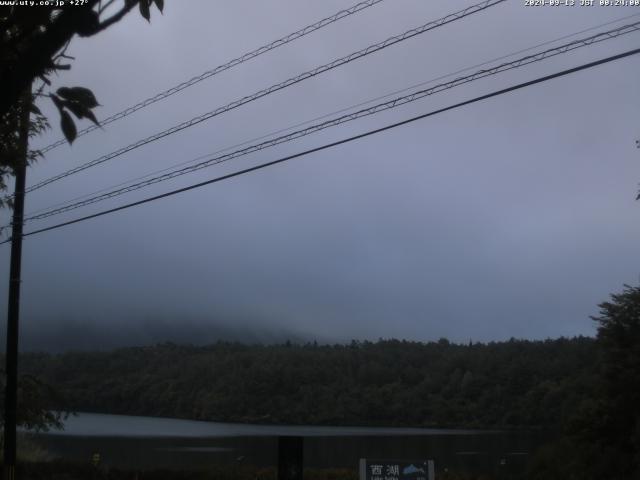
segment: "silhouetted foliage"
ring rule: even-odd
[[[59,355],[25,354],[20,361],[24,369],[57,386],[67,399],[66,408],[79,411],[161,416],[207,420],[299,424],[337,424],[431,426],[556,426],[588,398],[597,359],[593,339],[582,338],[524,342],[516,340],[499,343],[460,345],[442,341],[427,344],[405,341],[353,342],[348,345],[319,346],[315,344],[266,346],[223,343],[205,347],[183,346],[169,344],[104,352],[67,353]]]
[[[614,475],[608,475],[605,470],[600,478],[640,478],[640,287],[633,287],[626,285],[623,293],[611,295],[611,301],[600,304],[600,316],[593,319],[599,323],[597,342],[602,352],[602,361],[600,369],[602,392],[599,397],[600,403],[594,411],[598,416],[594,431],[595,435],[588,439],[595,445],[598,450],[611,456],[612,463],[605,460],[610,472],[612,467],[618,472]]]
[[[19,139],[19,120],[24,107],[24,102],[19,101],[4,115],[0,117],[0,193],[7,189],[6,178],[13,174],[18,164],[22,157]],[[47,129],[49,125],[47,118],[42,114],[38,107],[32,104],[29,108],[31,113],[29,128],[29,137],[31,138],[38,135]],[[39,150],[29,150],[27,154],[27,163],[31,164],[41,156]],[[6,205],[12,207],[12,200],[0,197],[0,208]],[[36,99],[34,94],[31,99]]]
[[[18,386],[17,397],[18,395],[17,425],[26,428],[36,431],[47,431],[52,428],[59,429],[63,427],[63,420],[67,414],[61,410],[63,408],[61,398],[56,389],[30,374],[22,374],[18,380]],[[5,388],[5,376],[4,372],[0,372],[0,388],[3,392]],[[0,420],[4,419],[4,402],[0,402]]]
[[[99,105],[90,89],[82,87],[61,87],[54,93],[46,91],[51,84],[49,78],[52,73],[62,70],[69,70],[72,66],[64,61],[74,59],[64,54],[73,36],[88,37],[95,35],[116,23],[137,5],[142,16],[150,21],[150,7],[154,3],[161,12],[165,4],[163,0],[124,0],[120,2],[93,0],[85,0],[80,4],[67,1],[45,6],[15,4],[0,6],[0,83],[2,90],[0,97],[0,192],[6,190],[6,177],[13,174],[16,162],[21,160],[18,147],[20,109],[23,95],[31,89],[38,78],[43,83],[34,94],[34,99],[48,97],[53,101],[60,114],[62,130],[69,144],[75,139],[77,131],[72,115],[79,119],[87,119],[97,124],[98,120],[92,110]],[[32,107],[31,133],[36,134],[48,127],[47,120],[37,107]],[[40,154],[36,151],[30,153],[27,160],[30,164]],[[0,200],[0,207],[10,202]]]
[[[623,293],[611,295],[611,301],[600,304],[600,316],[592,318],[599,324],[596,342],[598,362],[594,371],[592,393],[574,408],[574,414],[564,420],[564,437],[542,449],[532,464],[530,479],[550,480],[559,479],[604,480],[640,479],[640,288],[625,286]]]

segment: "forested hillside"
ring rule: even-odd
[[[328,346],[288,344],[273,346],[220,343],[206,347],[182,346],[171,344],[111,351],[59,354],[25,354],[20,361],[23,372],[34,374],[60,391],[67,408],[80,411],[175,417],[203,420],[303,424],[488,427],[531,426],[557,426],[577,411],[593,389],[597,352],[594,339],[581,337],[543,341],[512,341],[498,343],[458,345],[445,341],[423,343],[389,340]]]

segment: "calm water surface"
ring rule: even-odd
[[[207,422],[162,418],[81,413],[65,421],[65,430],[36,435],[38,439],[54,456],[82,462],[89,462],[93,453],[100,453],[102,465],[140,469],[161,468],[204,468],[217,465],[248,464],[259,466],[275,466],[277,462],[277,437],[284,435],[304,436],[304,466],[315,468],[339,467],[356,469],[360,458],[427,458],[435,460],[437,472],[447,468],[478,473],[516,473],[522,471],[529,456],[544,439],[544,435],[527,432],[514,432],[448,429],[294,426],[282,425],[259,425]]]
[[[183,438],[204,437],[232,437],[275,436],[288,435],[312,437],[325,436],[376,436],[473,435],[489,432],[474,430],[403,428],[355,427],[265,425],[211,422],[166,418],[84,413],[79,413],[75,416],[71,416],[64,422],[65,426],[64,430],[50,432],[55,435],[76,436],[106,436],[129,437],[179,437]]]

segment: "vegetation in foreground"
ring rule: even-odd
[[[31,480],[149,480],[258,480],[276,480],[277,472],[275,468],[259,468],[247,466],[239,467],[222,467],[203,470],[182,471],[172,470],[159,470],[139,471],[97,467],[82,464],[56,461],[44,463],[24,463],[19,465],[18,473],[19,477]],[[325,469],[319,470],[305,469],[304,478],[308,480],[357,480],[358,476],[356,470],[344,469]]]
[[[20,465],[18,472],[21,477],[31,480],[85,480],[89,479],[100,480],[215,480],[277,480],[277,471],[274,467],[266,468],[258,468],[249,466],[235,467],[223,467],[189,471],[163,470],[137,471],[101,468],[73,463],[55,461],[46,463],[29,463]],[[305,469],[303,475],[305,480],[359,480],[358,472],[354,469]],[[484,475],[473,475],[451,472],[441,473],[438,478],[444,480],[499,480],[495,477]]]

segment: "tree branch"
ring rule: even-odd
[[[116,0],[110,0],[106,2],[105,5],[101,5],[98,11],[99,15],[100,14],[110,7],[115,1]]]
[[[140,0],[133,0],[131,1],[125,1],[125,6],[117,13],[100,23],[99,27],[95,30],[94,34],[104,30],[113,24],[117,22],[123,18],[130,10],[138,4]]]
[[[78,31],[87,15],[86,9],[92,10],[99,0],[88,0],[88,4],[83,7],[66,8],[61,14],[57,16],[44,33],[37,35],[21,53],[19,61],[0,66],[0,82],[3,86],[3,95],[0,95],[0,118],[6,113],[17,100],[26,87],[37,77],[45,73],[50,64],[51,60]]]

